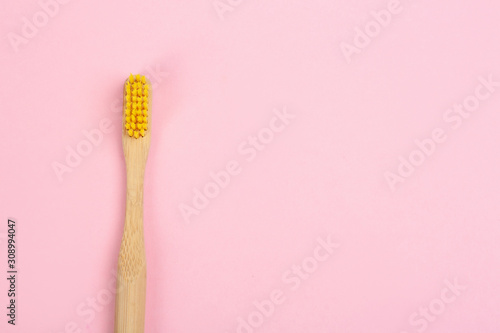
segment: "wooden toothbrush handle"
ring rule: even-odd
[[[145,313],[146,278],[146,267],[143,267],[140,271],[135,281],[127,281],[120,273],[120,268],[119,266],[117,281],[117,286],[118,290],[116,298],[115,333],[144,333]]]
[[[117,283],[117,289],[115,309],[115,333],[143,333],[145,320],[146,282],[146,261],[143,231],[143,219],[142,180],[132,179],[128,176],[127,187],[127,200],[124,231],[120,250],[118,266]]]

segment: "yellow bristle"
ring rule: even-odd
[[[131,137],[138,139],[145,136],[148,126],[149,93],[150,87],[146,78],[144,75],[137,74],[135,75],[131,74],[125,84],[125,101],[126,103],[124,109],[125,125],[124,125],[126,133]]]

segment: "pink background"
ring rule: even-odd
[[[145,235],[148,259],[147,332],[237,332],[239,320],[253,315],[259,327],[239,329],[239,333],[430,332],[500,332],[500,297],[500,172],[500,87],[456,128],[444,119],[447,109],[473,95],[481,77],[500,81],[500,5],[494,1],[443,1],[401,0],[399,13],[348,61],[341,50],[341,42],[352,44],[357,31],[373,21],[372,11],[384,10],[390,1],[274,0],[221,1],[232,9],[219,16],[211,0],[199,1],[73,1],[48,8],[53,14],[34,34],[15,50],[8,38],[22,33],[23,17],[31,21],[42,8],[37,1],[0,1],[1,40],[0,49],[1,150],[0,179],[0,295],[2,332],[113,332],[114,298],[110,298],[124,218],[125,172],[119,127],[121,87],[129,72],[146,74],[155,84],[152,112],[152,141],[145,182]],[[6,324],[6,218],[14,217],[18,224],[18,315],[16,328]],[[187,224],[181,213],[182,204],[192,205],[194,187],[201,190],[211,181],[210,173],[221,171],[232,159],[238,162],[242,171]],[[400,157],[407,159],[417,147],[414,141],[430,138],[435,128],[441,128],[447,138],[404,180],[391,189],[384,175],[397,172]],[[250,161],[237,148],[268,126],[276,111],[285,110],[296,117]],[[97,130],[104,118],[113,127],[79,164],[58,178],[52,165],[65,162],[67,150],[87,145],[83,131]],[[255,313],[254,301],[269,300],[272,290],[282,291],[285,299],[268,318]],[[322,263],[311,259],[318,246],[318,239],[330,236],[341,245]],[[296,290],[285,279],[293,265],[318,265]],[[455,282],[467,287],[442,309],[442,289]],[[432,321],[414,313],[434,305]],[[88,304],[96,298],[95,309]]]

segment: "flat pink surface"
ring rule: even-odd
[[[130,72],[146,74],[154,84],[151,149],[145,179],[145,235],[148,265],[146,332],[188,333],[298,333],[419,332],[496,333],[500,331],[500,112],[500,4],[495,1],[349,0],[94,1],[0,1],[0,99],[1,103],[0,226],[0,332],[84,333],[112,332],[114,316],[114,276],[124,219],[125,173],[120,130],[121,86]],[[17,326],[7,325],[7,220],[10,216],[17,222]]]

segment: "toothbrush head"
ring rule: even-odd
[[[124,111],[123,120],[125,134],[132,139],[141,139],[148,133],[149,123],[149,108],[151,91],[150,90],[151,86],[149,80],[148,81],[144,75],[137,74],[135,76],[131,74],[125,83],[124,100]]]

